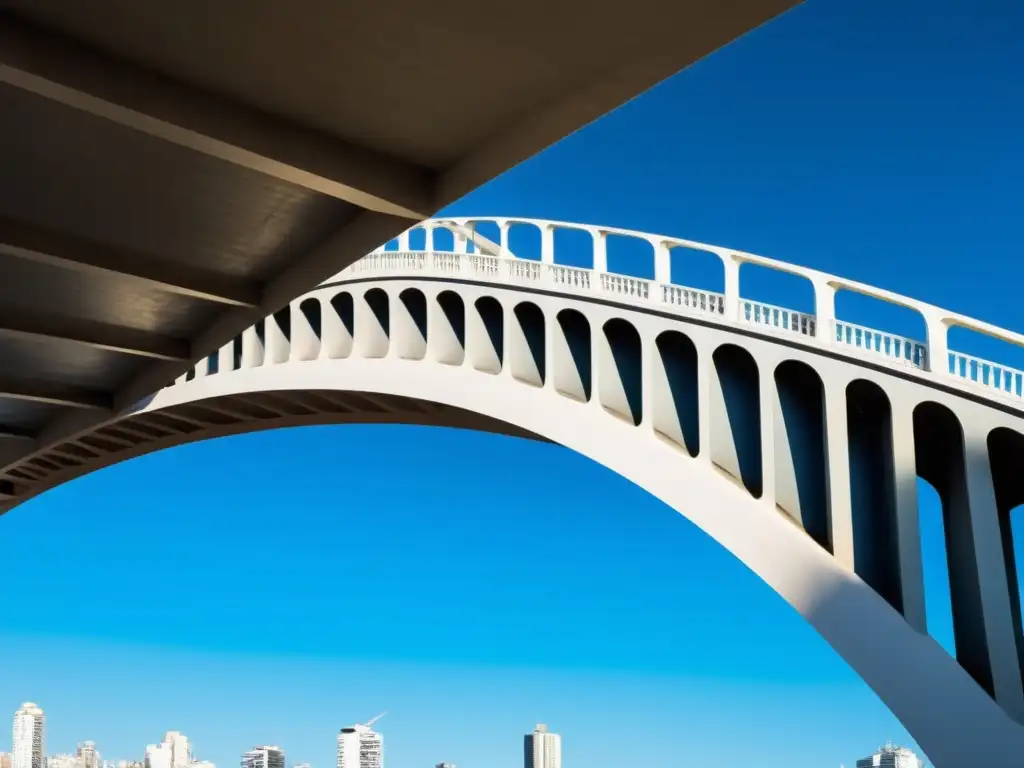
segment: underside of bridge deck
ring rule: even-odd
[[[106,418],[170,381],[201,357],[408,226],[707,54],[796,4],[796,0],[547,0],[345,1],[206,0],[0,0],[0,467]]]

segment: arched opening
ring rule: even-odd
[[[1024,435],[1007,428],[996,428],[988,435],[987,444],[1000,528],[1005,567],[1020,667],[1024,671],[1024,628],[1022,621],[1021,586],[1024,579],[1020,563],[1024,552]]]
[[[640,425],[643,416],[642,345],[640,335],[632,324],[622,318],[612,318],[604,324],[599,342],[599,396],[601,404],[606,411],[634,425]]]
[[[231,350],[232,370],[239,370],[242,366],[242,360],[243,344],[242,335],[238,335],[231,341]]]
[[[557,325],[559,332],[553,335],[552,366],[553,384],[556,391],[565,396],[581,402],[589,401],[592,387],[591,334],[590,324],[581,312],[573,309],[563,309],[556,316]]]
[[[554,235],[554,255],[556,264],[574,268],[590,270],[594,268],[594,236],[587,230],[565,227],[555,228]]]
[[[345,358],[352,354],[355,335],[355,304],[352,294],[346,291],[338,293],[331,297],[329,304],[329,309],[323,316],[323,338],[328,358],[333,359]]]
[[[993,674],[985,635],[978,578],[979,566],[972,530],[970,502],[968,494],[965,444],[961,425],[955,414],[946,407],[932,402],[925,402],[916,407],[913,414],[915,446],[919,476],[934,487],[940,499],[949,577],[954,640],[957,661],[989,695],[994,694]]]
[[[698,354],[695,346],[688,336],[676,331],[664,331],[656,338],[650,391],[652,400],[650,404],[653,428],[658,436],[683,449],[692,457],[696,457],[700,451],[698,363]]]
[[[408,288],[400,292],[395,308],[395,321],[393,331],[394,340],[398,357],[411,360],[420,360],[425,357],[427,345],[427,303],[423,292],[414,288]]]
[[[312,360],[318,357],[322,343],[322,316],[320,299],[314,298],[307,298],[299,303],[295,319],[291,348],[293,358],[297,360]]]
[[[752,263],[745,263],[740,265],[739,276],[741,296],[739,310],[740,320],[775,332],[805,336],[814,336],[816,332],[816,322],[813,286],[807,278],[794,274]]]
[[[848,438],[851,508],[855,572],[897,610],[904,611],[900,572],[899,533],[897,525],[896,483],[894,463],[892,409],[888,396],[877,384],[864,380],[854,380],[846,388],[846,425]]]
[[[724,294],[725,288],[724,265],[720,256],[710,251],[678,245],[673,245],[669,253],[671,282],[676,285],[709,293]]]
[[[357,308],[355,322],[356,326],[355,343],[360,355],[365,358],[384,358],[390,349],[390,301],[387,293],[381,288],[371,288],[364,293]]]
[[[835,328],[829,332],[829,338],[835,339],[836,343],[857,351],[887,358],[915,368],[924,369],[930,367],[926,341],[927,337],[924,319],[918,311],[846,289],[835,293]]]
[[[505,323],[503,307],[497,299],[489,296],[483,296],[476,300],[473,306],[474,311],[469,314],[467,328],[467,348],[473,368],[486,373],[497,374],[501,372],[504,360],[505,349],[504,330]]]
[[[774,373],[776,395],[773,432],[774,440],[775,491],[777,507],[822,547],[831,553],[832,541],[829,519],[827,449],[825,426],[824,387],[818,374],[807,364],[797,361],[785,361],[778,365]]]
[[[510,225],[508,232],[508,248],[517,258],[535,261],[541,261],[542,239],[541,231],[535,224],[518,222]]]
[[[461,365],[465,359],[466,337],[466,316],[465,307],[462,297],[454,291],[446,290],[438,294],[431,308],[431,316],[428,326],[428,342],[433,360],[446,365]]]
[[[756,361],[744,348],[726,343],[715,350],[712,357],[714,372],[711,383],[709,403],[712,461],[715,466],[740,483],[757,499],[763,493],[763,482],[760,393],[759,374]]]
[[[515,306],[509,342],[511,371],[513,378],[525,383],[540,387],[544,386],[546,379],[546,335],[545,318],[542,310],[537,305],[530,302],[521,302]]]
[[[607,271],[617,274],[648,280],[653,280],[655,271],[653,245],[646,239],[624,235],[610,234],[606,238]]]
[[[426,229],[424,226],[417,226],[408,231],[408,247],[410,251],[419,252],[425,251],[427,242]]]
[[[267,342],[266,361],[272,364],[287,362],[290,356],[290,350],[292,334],[291,321],[291,307],[287,305],[274,313],[267,321],[265,327]]]
[[[455,251],[455,240],[454,233],[446,227],[442,226],[436,226],[433,231],[433,250],[436,252],[446,252],[450,253]]]

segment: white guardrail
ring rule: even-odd
[[[1024,336],[887,291],[776,260],[676,238],[605,227],[539,220],[498,218],[429,219],[398,237],[396,251],[385,245],[343,270],[333,281],[369,276],[402,274],[470,279],[477,281],[521,285],[668,309],[684,315],[703,316],[753,327],[760,331],[796,336],[816,344],[841,348],[843,352],[962,381],[1017,400],[1024,399],[1024,371],[954,351],[947,348],[948,329],[956,325],[1024,347]],[[834,315],[835,293],[843,289],[918,311],[924,318],[930,341],[925,342],[838,320]],[[738,268],[746,262],[808,279],[814,288],[817,313],[810,314],[741,297]],[[701,251],[721,258],[725,273],[725,293],[718,293],[671,283],[670,262],[673,247]],[[607,269],[607,236],[623,237],[649,242],[653,254],[655,279],[651,280],[614,273]],[[557,264],[554,234],[561,229],[587,233],[591,236],[593,269]],[[514,226],[530,226],[540,233],[540,260],[520,258],[509,248],[510,232]],[[480,225],[488,225],[499,234],[496,241],[480,234]],[[451,250],[436,242],[440,232],[445,232]],[[418,236],[422,243],[418,248],[412,242]]]

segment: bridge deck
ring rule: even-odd
[[[297,6],[272,0],[152,0],[0,0],[0,367],[0,464],[28,454],[34,445],[86,426],[164,385],[210,351],[419,219],[794,4],[796,0],[735,0],[717,3],[592,0],[490,2],[485,13],[471,0],[445,2],[308,0]]]

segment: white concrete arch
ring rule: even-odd
[[[456,229],[455,252],[379,251],[291,305],[289,314],[268,317],[173,384],[101,425],[41,448],[5,472],[10,507],[80,474],[151,450],[219,435],[294,424],[365,421],[443,424],[532,436],[562,444],[627,477],[693,521],[746,564],[806,618],[888,704],[939,767],[970,766],[979,741],[993,752],[995,765],[1019,765],[1024,749],[1024,692],[1019,610],[1003,517],[1024,495],[1013,483],[1014,451],[992,444],[991,434],[1024,436],[1024,414],[1016,394],[929,368],[929,346],[890,337],[887,345],[857,347],[821,334],[824,318],[746,301],[730,281],[723,295],[609,273],[517,259],[507,251],[508,220],[498,221],[503,243],[480,242],[465,221],[425,224]],[[958,657],[952,659],[926,632],[915,477],[929,472],[942,478],[955,538],[950,547]],[[939,408],[952,414],[948,430],[919,415]],[[549,223],[542,231],[543,256],[550,255]],[[669,239],[651,236],[656,256]],[[603,231],[593,234],[597,256]]]

